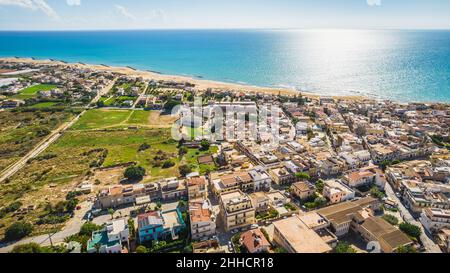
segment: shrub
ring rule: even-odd
[[[346,242],[340,241],[342,242],[339,242],[335,249],[336,253],[356,253],[356,251]]]
[[[141,245],[136,248],[136,253],[147,253],[148,251],[148,249],[144,246]]]
[[[175,164],[175,163],[170,160],[167,160],[163,163],[162,168],[163,168],[165,169],[170,168],[176,165]]]
[[[93,223],[89,222],[84,223],[80,229],[79,235],[82,236],[91,236],[92,234],[92,232],[97,231],[101,229],[102,229],[102,227]]]
[[[143,167],[139,166],[131,166],[126,169],[124,174],[125,178],[129,179],[130,180],[142,180],[146,172],[146,171]]]
[[[381,217],[386,221],[392,225],[398,225],[399,220],[398,219],[398,218],[392,215],[386,214]]]
[[[420,227],[417,226],[409,223],[404,222],[399,225],[400,230],[401,230],[406,234],[414,238],[419,239],[422,232],[420,228]]]
[[[181,175],[181,176],[185,176],[190,173],[192,172],[192,167],[188,165],[182,165],[179,167],[179,171]]]
[[[23,238],[31,234],[33,230],[33,226],[29,223],[23,222],[15,222],[10,226],[6,229],[5,236],[5,240],[9,241],[18,240]]]

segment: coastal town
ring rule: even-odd
[[[71,64],[60,61],[8,58],[0,61],[0,252],[93,253],[450,253],[450,105],[443,103],[404,103],[360,97],[330,97],[296,91],[246,86],[164,75],[155,72],[101,65]],[[215,109],[220,109],[228,118],[219,125],[211,122]],[[235,113],[230,110],[249,109],[253,112],[243,114],[243,122],[234,119]],[[189,122],[182,121],[180,107],[195,114]],[[257,121],[259,129],[254,135],[251,131],[251,120]],[[182,138],[172,138],[174,125]],[[223,134],[219,127],[233,128]]]

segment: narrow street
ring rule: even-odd
[[[422,231],[421,237],[420,237],[423,244],[425,248],[427,253],[442,253],[442,252],[438,245],[433,242],[428,236],[425,231],[421,223],[414,218],[409,211],[402,203],[398,197],[396,195],[393,189],[389,183],[386,183],[385,190],[386,193],[388,197],[389,198],[395,201],[398,205],[398,207],[400,214],[406,222],[416,225],[420,227]]]
[[[51,242],[50,239],[50,234],[45,234],[33,237],[25,238],[19,241],[14,242],[10,244],[0,244],[0,253],[6,253],[11,251],[15,246],[23,244],[31,243],[35,243],[39,244],[43,246],[48,246],[52,244],[56,244],[64,242],[64,239],[79,232],[81,227],[86,221],[85,216],[88,211],[92,209],[92,203],[88,202],[80,203],[81,209],[74,212],[75,213],[74,217],[70,219],[62,230],[58,232],[51,235]]]

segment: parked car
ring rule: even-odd
[[[234,248],[232,243],[230,240],[228,243],[228,249],[230,252],[234,252]]]
[[[232,229],[234,230],[231,230],[231,234],[236,234],[238,231],[236,229]]]
[[[252,226],[251,224],[251,229],[255,229],[259,228],[259,225],[257,224],[253,224]]]

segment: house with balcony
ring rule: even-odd
[[[201,240],[207,240],[216,234],[216,216],[213,211],[210,203],[208,199],[198,199],[194,200],[189,200],[189,212],[190,220],[191,234],[192,240],[198,241]]]
[[[250,226],[256,222],[255,215],[255,209],[250,198],[240,190],[235,190],[228,192],[220,194],[220,213],[223,220],[225,230],[228,231],[241,228]]]
[[[167,238],[170,238],[174,240],[178,238],[178,234],[183,230],[184,230],[186,226],[179,209],[173,209],[175,210],[163,211],[152,211],[144,214],[138,215],[137,219],[138,221],[138,234],[139,242],[141,243],[154,240],[154,241],[163,240]]]
[[[126,219],[119,219],[108,222],[102,230],[93,232],[91,237],[87,244],[87,253],[121,253],[122,251],[123,245],[128,245],[129,241],[129,229],[128,224]]]

